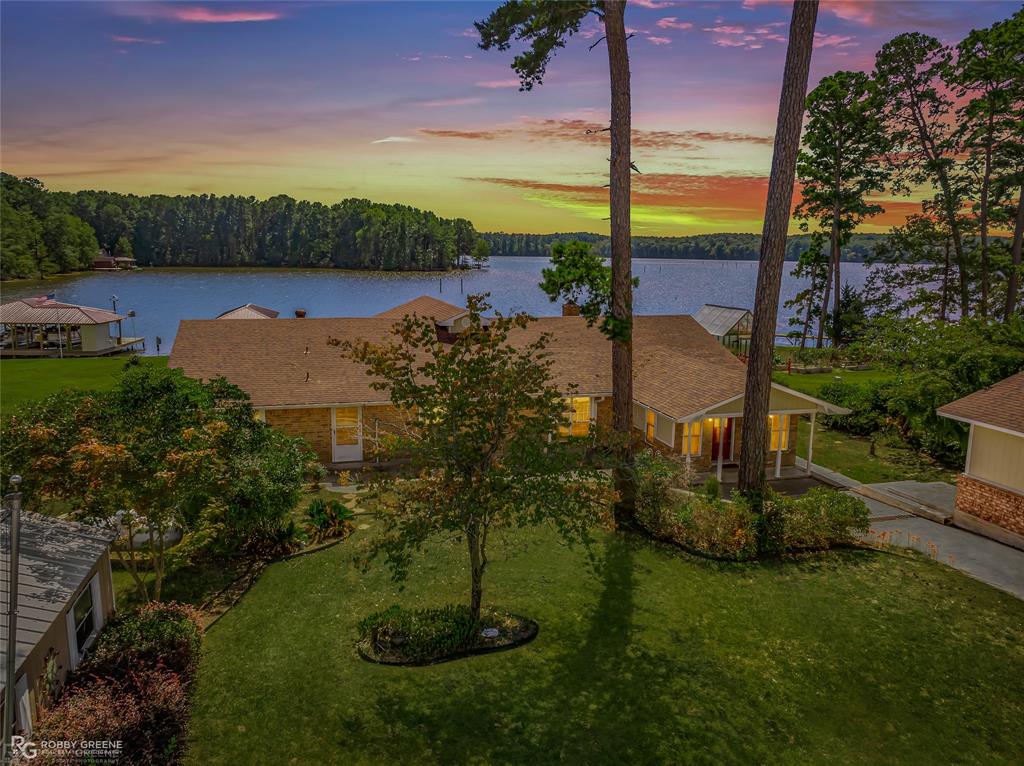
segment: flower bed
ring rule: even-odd
[[[440,663],[473,655],[505,650],[528,643],[537,635],[538,627],[534,621],[519,616],[492,610],[483,610],[478,620],[473,617],[469,607],[452,605],[433,609],[405,610],[396,605],[366,618],[358,625],[359,637],[357,648],[359,654],[368,661],[394,665],[426,665]]]
[[[33,734],[36,741],[122,742],[117,764],[160,766],[180,763],[182,757],[190,700],[189,691],[199,660],[201,633],[198,613],[189,606],[157,603],[112,619],[100,634],[87,656],[69,679],[57,704],[45,712]],[[41,749],[35,764],[67,763],[60,753]]]

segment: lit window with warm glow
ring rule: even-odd
[[[566,414],[567,424],[559,428],[560,435],[578,437],[589,435],[592,416],[591,411],[591,399],[587,397],[572,397],[566,399]]]
[[[654,443],[656,424],[656,413],[650,410],[646,411],[646,419],[645,438],[648,443]]]
[[[688,455],[695,456],[700,454],[701,446],[701,424],[699,420],[695,422],[685,423],[679,424],[682,431],[682,444],[681,449],[683,455]]]
[[[774,451],[779,450],[784,451],[788,449],[789,421],[789,415],[769,415],[770,435],[770,450]]]

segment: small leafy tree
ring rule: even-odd
[[[309,469],[309,452],[299,441],[275,433],[254,419],[246,394],[221,379],[206,383],[186,378],[180,371],[129,363],[111,391],[102,393],[65,391],[22,408],[3,422],[2,474],[21,473],[30,507],[36,510],[61,510],[79,520],[110,525],[123,536],[126,550],[114,549],[144,598],[159,601],[168,565],[214,541],[237,545],[276,526],[298,501],[303,480]],[[150,558],[153,576],[151,589],[137,559],[134,537],[141,533],[148,539],[142,546]],[[185,541],[170,552],[164,538],[174,527],[184,532]]]
[[[575,240],[567,242],[555,242],[551,250],[551,267],[542,270],[543,279],[540,286],[552,302],[563,300],[579,307],[581,315],[592,325],[600,318],[602,332],[609,338],[615,338],[616,321],[611,311],[612,271],[601,256],[593,252],[591,243]],[[632,278],[632,283],[635,287],[640,280]]]
[[[494,534],[502,529],[549,523],[571,539],[582,539],[612,497],[603,474],[582,464],[578,441],[556,436],[567,419],[566,394],[551,383],[546,336],[529,333],[527,316],[482,318],[488,307],[482,296],[469,296],[469,327],[452,342],[439,342],[434,322],[408,315],[394,326],[392,340],[379,344],[346,341],[338,343],[345,355],[365,365],[375,388],[388,394],[393,404],[407,414],[409,427],[389,444],[412,457],[408,474],[384,480],[375,495],[375,503],[383,512],[384,531],[370,544],[369,559],[383,554],[398,580],[406,577],[412,557],[430,538],[452,537],[465,543],[469,560],[471,613],[478,619],[483,598],[483,579],[488,564],[487,547]]]

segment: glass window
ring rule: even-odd
[[[335,442],[337,446],[357,445],[359,442],[359,407],[335,408]]]
[[[789,419],[789,415],[769,415],[770,433],[770,450],[774,451],[779,450],[784,451],[788,449]]]
[[[94,612],[94,607],[91,587],[87,587],[73,606],[73,617],[75,628],[76,643],[79,654],[83,651],[89,638],[93,632],[95,627]]]
[[[581,437],[589,434],[591,421],[591,399],[587,397],[571,397],[565,399],[567,424],[559,427],[559,434],[563,436]]]
[[[694,456],[699,455],[701,450],[701,421],[680,424],[682,431],[682,454]]]
[[[649,410],[646,413],[646,421],[645,438],[648,443],[653,443],[655,437],[656,415],[653,411]]]

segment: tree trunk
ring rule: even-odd
[[[630,436],[632,421],[632,289],[631,266],[631,111],[630,78],[627,37],[624,21],[625,0],[606,0],[604,4],[604,22],[609,61],[611,94],[610,127],[610,233],[612,280],[611,293],[611,311],[614,332],[612,353],[613,425],[621,455],[614,477],[619,499],[615,511],[616,520],[621,526],[633,524],[635,497],[635,482]]]
[[[470,559],[471,588],[470,603],[471,615],[475,620],[480,618],[482,600],[482,583],[486,562],[484,545],[485,535],[478,522],[473,522],[467,527],[466,536]]]
[[[833,283],[832,288],[833,305],[831,327],[831,335],[833,348],[839,347],[839,339],[840,289],[841,283],[840,266],[841,250],[839,240],[839,214],[837,202],[834,213],[831,236],[831,251]],[[838,199],[838,188],[835,193]]]
[[[950,248],[949,237],[944,238],[944,261],[943,274],[941,288],[939,312],[939,319],[942,323],[947,321],[949,287],[950,269]]]
[[[764,466],[771,385],[773,345],[796,167],[818,5],[818,0],[798,0],[794,3],[782,86],[762,238],[744,402],[739,473],[740,491],[758,491],[764,487]]]
[[[1024,186],[1020,190],[1020,197],[1018,202],[1013,236],[1011,250],[1011,270],[1008,280],[1006,302],[1004,314],[1007,319],[1016,311],[1018,296],[1019,274],[1022,261],[1022,242],[1024,242]]]
[[[822,348],[823,344],[825,322],[828,315],[829,304],[831,292],[831,287],[833,279],[833,273],[834,263],[830,255],[826,277],[824,285],[820,315],[816,341],[816,348]]]
[[[981,284],[980,313],[982,317],[988,317],[989,292],[990,288],[988,227],[991,178],[992,150],[994,114],[990,106],[987,124],[987,131],[982,182],[980,198],[979,229],[981,245]]]

